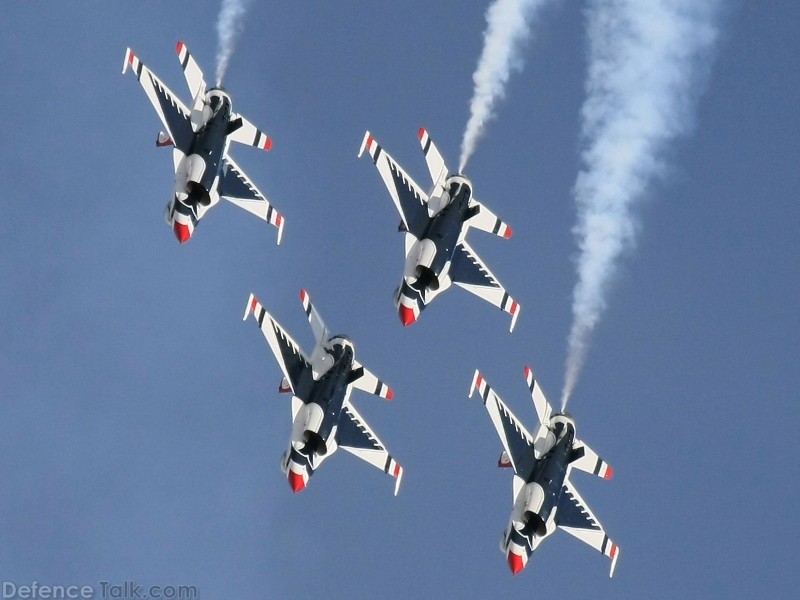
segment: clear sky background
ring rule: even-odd
[[[796,552],[800,408],[797,393],[800,280],[800,67],[800,4],[792,0],[732,2],[722,21],[716,59],[697,107],[694,132],[669,148],[669,174],[651,186],[638,212],[639,244],[624,259],[570,406],[581,436],[615,468],[611,482],[576,473],[572,479],[622,551],[615,578],[608,580],[608,560],[563,532],[544,543],[521,575],[513,578],[497,545],[511,509],[511,474],[494,466],[502,448],[482,405],[466,395],[477,367],[526,424],[535,418],[523,378],[523,365],[532,364],[552,404],[559,403],[575,273],[574,200],[586,50],[583,2],[560,2],[543,12],[504,102],[467,168],[477,196],[513,226],[509,241],[473,231],[469,241],[524,308],[513,335],[507,315],[457,288],[435,301],[411,328],[402,328],[391,301],[403,264],[397,213],[372,163],[356,156],[365,128],[424,186],[429,181],[416,130],[424,125],[455,169],[485,23],[486,2],[254,2],[224,81],[238,110],[274,138],[271,153],[235,146],[231,153],[287,219],[284,242],[277,248],[274,229],[229,204],[219,204],[182,247],[162,219],[173,186],[170,152],[153,147],[160,123],[134,77],[119,74],[127,45],[182,98],[189,96],[174,50],[182,39],[211,80],[215,65],[217,0],[201,2],[3,3],[0,36],[4,129],[1,139],[0,300],[0,580],[86,586],[135,580],[144,585],[197,585],[202,598],[368,598],[453,597],[677,598],[792,597],[800,583]],[[294,497],[278,465],[290,433],[289,397],[276,393],[281,373],[255,323],[240,320],[252,290],[305,349],[313,343],[297,294],[305,286],[331,328],[354,338],[358,358],[396,390],[393,402],[355,392],[353,402],[406,470],[401,493],[392,497],[393,480],[343,451],[325,463],[304,491]]]

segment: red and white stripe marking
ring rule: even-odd
[[[281,214],[280,214],[275,211],[274,223],[273,224],[278,227],[277,245],[280,245],[282,238],[285,221]]]
[[[182,41],[179,41],[176,46],[176,51],[180,61],[182,65],[186,60],[188,53],[188,51],[185,45]]]
[[[525,366],[524,373],[526,380],[528,386],[532,393],[535,384],[535,380],[534,375],[532,370],[529,366]]]
[[[476,368],[473,378],[469,394],[471,398],[476,388],[479,394],[484,399],[489,388],[488,384],[480,372]]]
[[[389,467],[386,472],[393,476],[392,477],[396,478],[395,488],[394,493],[395,497],[398,494],[403,474],[403,467],[392,458],[391,457]]]
[[[307,314],[310,312],[310,308],[311,304],[310,298],[306,290],[302,289],[300,292],[300,296],[301,300],[304,310]]]
[[[365,149],[367,149],[374,160],[376,155],[380,147],[378,143],[369,131],[366,131],[357,157],[361,157]]]
[[[140,64],[141,64],[139,60],[130,48],[127,48],[122,72],[124,74],[129,66],[133,68],[134,72],[138,73]]]
[[[260,131],[259,130],[255,146],[263,150],[268,151],[272,148],[272,141],[270,137],[265,133]]]
[[[512,298],[508,296],[502,306],[502,310],[509,313],[512,317],[511,323],[509,331],[513,331],[521,308],[520,304]]]
[[[256,318],[258,318],[260,310],[263,310],[257,298],[251,293],[249,297],[244,315],[242,320],[246,320],[249,316],[251,312],[255,313]]]
[[[389,386],[382,382],[380,382],[379,385],[380,386],[377,394],[378,396],[387,400],[393,400],[393,390]]]
[[[424,127],[419,129],[418,134],[420,143],[423,148],[425,147],[429,140],[429,136],[427,131]]]

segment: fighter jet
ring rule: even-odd
[[[399,230],[405,232],[405,264],[402,282],[396,291],[394,300],[404,327],[414,323],[425,306],[454,283],[510,314],[512,332],[521,307],[506,291],[466,241],[466,234],[470,228],[475,228],[506,238],[511,238],[512,229],[474,197],[471,181],[462,174],[451,174],[442,156],[425,129],[420,128],[419,138],[433,183],[432,188],[427,194],[378,143],[368,130],[365,134],[358,156],[367,150],[379,172],[401,217]]]
[[[526,366],[525,375],[537,414],[538,420],[534,435],[530,434],[488,384],[479,371],[475,372],[470,390],[470,398],[476,389],[480,395],[504,447],[498,466],[513,468],[513,507],[508,525],[501,538],[500,549],[505,554],[512,573],[517,574],[525,567],[532,552],[559,527],[612,559],[609,576],[613,575],[620,552],[619,547],[610,540],[604,529],[569,479],[572,469],[578,469],[609,480],[613,469],[587,445],[576,437],[575,421],[567,412],[554,414],[530,368]]]
[[[355,358],[355,346],[347,336],[331,334],[311,301],[307,292],[303,289],[299,295],[316,340],[316,345],[310,355],[304,354],[297,344],[251,294],[244,315],[245,321],[252,312],[284,374],[278,390],[282,393],[292,392],[292,416],[293,424],[289,449],[282,455],[281,468],[295,494],[306,487],[311,476],[338,448],[342,448],[396,478],[394,494],[398,493],[404,469],[389,453],[349,400],[354,388],[391,400],[393,391]]]
[[[175,178],[173,198],[166,205],[165,218],[180,243],[186,242],[192,235],[197,224],[221,197],[278,227],[278,245],[282,236],[284,220],[227,152],[232,141],[267,150],[271,149],[271,139],[240,114],[233,112],[230,95],[221,87],[208,88],[201,71],[182,41],[177,46],[177,54],[192,96],[191,110],[147,68],[128,47],[126,51],[122,72],[132,69],[156,111],[166,131],[160,132],[155,143],[159,147],[172,147]]]

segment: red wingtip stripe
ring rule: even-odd
[[[373,136],[370,134],[369,133],[367,140],[367,148],[370,149],[373,144],[374,140]]]
[[[301,289],[300,293],[300,297],[303,302],[305,302],[308,295],[306,290],[305,289]]]
[[[254,311],[257,309],[258,301],[254,296],[251,302],[251,310]]]
[[[131,51],[130,50],[128,57],[128,62],[132,65],[133,65],[135,57],[134,53]]]
[[[530,367],[526,366],[525,366],[524,370],[524,374],[526,378],[526,379],[530,377],[531,371]]]
[[[483,378],[481,374],[479,373],[478,373],[476,381],[476,385],[479,389],[482,386],[483,382]]]
[[[184,47],[184,43],[181,41],[179,41],[176,46],[176,52],[180,55]]]
[[[271,150],[272,146],[272,141],[270,137],[265,136],[265,140],[262,146],[263,150],[267,151]]]
[[[610,480],[613,476],[613,471],[612,466],[608,465],[605,473],[604,478]]]
[[[280,226],[283,220],[283,217],[279,214],[277,214],[276,219],[276,225],[279,226]]]
[[[398,464],[396,464],[394,470],[393,476],[397,478],[401,471],[401,466]]]
[[[611,551],[610,552],[610,556],[612,559],[616,556],[618,549],[618,547],[614,544],[612,543]]]
[[[517,311],[519,305],[518,304],[515,300],[514,302],[513,300],[510,312],[511,314],[515,314]]]
[[[424,127],[421,127],[418,132],[418,136],[421,141],[422,139],[426,133],[426,131]]]
[[[508,239],[512,237],[512,230],[510,226],[506,226],[506,230],[504,233],[503,237],[506,239]]]
[[[393,398],[393,391],[391,388],[387,388],[386,397],[387,400],[392,400]]]

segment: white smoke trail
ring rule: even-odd
[[[216,78],[217,86],[221,86],[222,80],[234,50],[235,41],[243,26],[241,19],[246,11],[250,0],[223,0],[217,22],[218,44]]]
[[[529,23],[540,8],[546,4],[549,0],[496,0],[486,11],[487,28],[484,34],[484,46],[473,79],[475,86],[470,106],[470,115],[462,141],[459,173],[463,171],[477,144],[484,131],[486,125],[494,116],[494,107],[496,102],[505,96],[505,88],[512,69],[521,70],[523,62],[519,55],[524,41],[528,38],[530,31]]]
[[[585,358],[590,337],[606,305],[605,295],[621,253],[633,245],[637,226],[631,211],[653,178],[663,172],[662,154],[669,141],[691,129],[693,121],[693,105],[710,66],[717,32],[714,22],[717,16],[718,0],[673,0],[590,0],[587,16],[587,29],[589,41],[589,66],[586,83],[587,97],[582,108],[583,167],[577,178],[574,191],[578,212],[578,222],[575,228],[580,250],[577,262],[578,279],[573,294],[573,322],[569,336],[562,407],[566,407]]]

